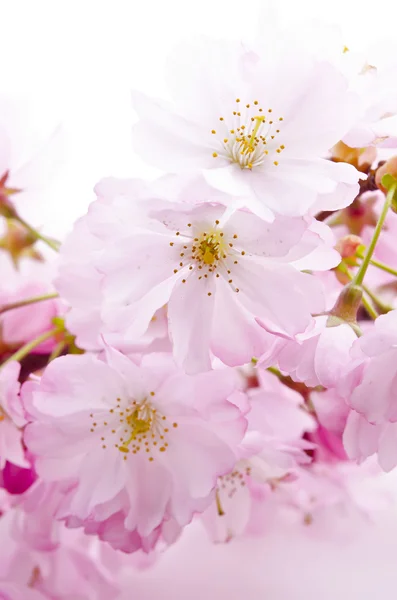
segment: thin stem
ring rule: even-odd
[[[355,333],[357,337],[361,337],[363,334],[362,330],[361,329],[357,323],[349,323],[349,325],[353,330]]]
[[[24,358],[34,349],[42,343],[46,341],[59,333],[63,332],[63,328],[57,327],[45,332],[23,346],[7,359],[1,366],[5,365],[12,361],[20,361]]]
[[[65,348],[67,344],[65,340],[61,340],[54,348],[49,357],[48,362],[52,362],[55,358],[59,357]]]
[[[266,370],[271,373],[278,377],[280,379],[284,377],[280,370],[275,367],[271,366],[272,367],[268,367]]]
[[[59,297],[58,293],[49,293],[49,294],[38,296],[33,297],[7,304],[0,308],[0,314],[4,313],[11,310],[44,301],[52,299]]]
[[[371,318],[375,319],[379,316],[375,310],[367,299],[364,295],[362,295],[361,300],[361,302],[364,307]],[[353,276],[348,269],[346,269],[342,272],[347,275],[353,284],[354,278]],[[368,289],[364,286],[361,287],[368,293]],[[371,294],[367,294],[370,296],[371,298]],[[357,333],[356,329],[354,329],[356,333]],[[360,335],[362,335],[362,332],[360,332]]]
[[[26,228],[28,232],[32,235],[34,239],[42,241],[55,251],[59,253],[60,242],[54,239],[45,236],[35,229],[30,225],[23,219],[18,215],[14,217],[20,224]]]
[[[392,202],[392,200],[397,188],[397,185],[392,185],[387,194],[383,208],[378,220],[374,233],[369,246],[366,253],[357,273],[353,279],[353,283],[357,285],[362,285],[364,278],[378,240],[386,218],[387,214]]]
[[[388,273],[397,277],[397,270],[384,263],[381,262],[374,259],[370,259],[370,264]]]

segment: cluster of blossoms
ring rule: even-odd
[[[47,177],[32,161],[21,168],[12,129],[0,128],[0,212],[4,224],[1,245],[4,274],[0,295],[0,518],[0,598],[16,600],[118,599],[118,575],[124,567],[146,568],[173,543],[193,520],[202,524],[215,542],[231,542],[235,537],[265,535],[269,520],[291,518],[309,529],[322,520],[337,519],[341,530],[353,516],[365,518],[385,500],[367,488],[397,465],[397,169],[393,148],[397,147],[397,85],[393,90],[384,68],[361,63],[345,48],[325,57],[294,39],[288,47],[276,40],[248,45],[199,39],[178,50],[169,62],[170,104],[133,92],[133,106],[139,118],[132,131],[136,154],[165,173],[154,181],[106,178],[95,186],[96,199],[61,245],[26,223],[24,197],[31,189],[31,172]],[[60,255],[45,262],[44,244]]]

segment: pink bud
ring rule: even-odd
[[[358,248],[363,245],[362,239],[358,236],[353,234],[348,234],[350,235],[345,236],[338,241],[335,247],[340,254],[343,259],[356,257],[356,253]]]

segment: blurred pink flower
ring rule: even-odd
[[[61,303],[58,299],[52,299],[9,310],[0,315],[0,334],[2,342],[12,348],[17,348],[28,342],[33,340],[41,334],[54,328],[53,318],[61,314],[63,310]],[[2,291],[0,295],[0,306],[5,305],[43,295],[50,293],[50,286],[45,284],[32,281],[21,285],[11,291]],[[38,353],[50,353],[56,342],[53,338],[33,348],[33,352]]]

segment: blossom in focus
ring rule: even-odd
[[[324,262],[328,269],[338,254],[304,218],[277,217],[271,225],[249,212],[240,210],[225,220],[225,206],[208,202],[199,205],[147,199],[138,210],[130,196],[130,219],[126,207],[123,212],[123,224],[118,226],[119,235],[115,244],[114,232],[108,235],[96,211],[90,210],[84,226],[102,236],[101,249],[91,261],[102,276],[100,283],[100,317],[104,324],[104,338],[111,344],[114,335],[122,335],[126,343],[134,343],[147,332],[155,312],[167,304],[168,326],[175,359],[189,374],[211,368],[211,352],[229,366],[241,365],[271,350],[275,342],[274,334],[291,338],[314,324],[310,313],[322,312],[324,300],[320,284],[311,276],[298,271]],[[73,289],[80,293],[72,278],[73,264],[68,274],[68,254],[57,284],[59,290],[69,288],[69,301],[73,301]],[[113,206],[107,206],[108,213],[117,206],[117,195]],[[189,199],[189,189],[184,193]]]
[[[18,378],[20,370],[20,364],[14,361],[5,365],[0,368],[0,468],[3,469],[7,461],[15,465],[22,467],[29,467],[29,462],[27,461],[22,443],[22,428],[26,423],[24,411],[19,396],[19,385]]]
[[[361,176],[352,165],[325,160],[329,150],[346,134],[355,122],[357,106],[357,96],[349,90],[348,81],[337,67],[328,61],[319,59],[302,47],[296,46],[293,52],[275,39],[270,52],[231,42],[199,39],[176,49],[169,63],[168,80],[173,100],[172,106],[139,93],[133,92],[133,105],[140,119],[132,131],[135,151],[145,160],[156,167],[176,173],[201,170],[211,185],[230,194],[229,205],[246,206],[266,220],[272,220],[275,213],[293,216],[306,214],[321,195],[331,194],[340,183],[347,189],[343,206],[349,205],[358,192],[358,181]]]
[[[167,517],[185,526],[200,503],[207,505],[211,502],[218,477],[229,471],[236,462],[238,449],[247,426],[240,407],[242,394],[239,390],[239,378],[227,369],[190,377],[176,369],[168,358],[148,355],[139,367],[118,351],[107,349],[108,363],[89,355],[60,357],[49,364],[39,385],[25,384],[24,393],[26,407],[34,422],[28,425],[25,432],[25,444],[34,455],[37,473],[45,481],[69,481],[77,485],[70,493],[70,503],[62,516],[85,520],[100,520],[104,510],[107,517],[115,515],[127,506],[123,527],[143,537],[151,536]]]

